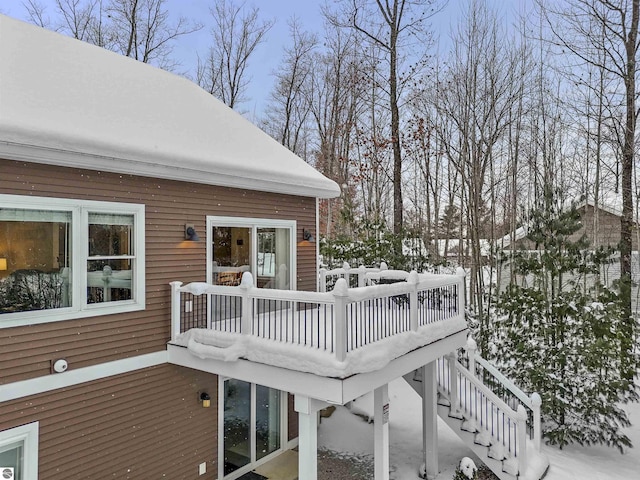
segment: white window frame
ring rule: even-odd
[[[145,206],[141,204],[24,196],[0,194],[0,204],[2,208],[22,210],[32,209],[71,212],[71,237],[70,258],[71,270],[70,283],[72,290],[72,303],[71,307],[0,314],[0,329],[18,326],[37,324],[103,315],[143,310],[145,309]],[[89,213],[103,213],[127,215],[134,215],[133,227],[134,231],[132,269],[132,299],[119,301],[87,304],[87,295],[88,225]]]
[[[207,257],[206,270],[206,281],[211,284],[213,280],[212,262],[213,254],[213,245],[211,239],[212,227],[234,227],[247,228],[251,229],[251,237],[252,241],[251,250],[251,271],[254,272],[254,282],[256,277],[257,267],[257,251],[258,247],[257,230],[260,228],[277,228],[288,229],[290,238],[289,243],[289,253],[291,264],[290,273],[290,290],[297,290],[297,277],[296,240],[297,222],[294,220],[282,220],[262,218],[229,217],[225,216],[206,216],[207,239],[206,252]]]
[[[2,431],[0,431],[0,446],[8,445],[14,443],[23,443],[23,463],[22,468],[23,474],[23,480],[38,480],[38,460],[39,422],[34,422],[28,424]]]

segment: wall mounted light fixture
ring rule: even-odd
[[[303,241],[314,242],[315,242],[315,238],[311,232],[312,231],[306,230],[308,229],[303,229],[303,233],[302,235]]]
[[[199,396],[199,398],[202,404],[203,408],[208,408],[210,407],[211,399],[210,395],[206,392],[201,392]]]
[[[193,241],[196,242],[200,240],[198,235],[195,230],[194,225],[190,224],[186,224],[185,227],[185,240]]]
[[[8,270],[7,269],[7,259],[5,258],[0,258],[0,271]]]

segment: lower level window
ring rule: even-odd
[[[0,478],[14,480],[36,480],[38,473],[38,422],[29,424],[3,431],[0,431]]]

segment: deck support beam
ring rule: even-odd
[[[318,427],[318,411],[329,405],[325,402],[302,395],[295,394],[295,409],[299,416],[298,473],[298,480],[317,480],[317,449],[318,441],[317,437]]]
[[[389,405],[388,384],[384,384],[374,390],[374,446],[375,480],[389,480]]]
[[[437,408],[436,360],[422,366],[422,422],[423,444],[423,456],[425,468],[425,478],[429,480],[435,479],[439,472],[438,459],[438,432],[437,423],[438,419]]]

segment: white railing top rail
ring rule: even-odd
[[[474,362],[479,364],[497,380],[504,387],[515,397],[522,402],[524,406],[532,410],[541,403],[541,397],[535,392],[530,396],[523,391],[514,383],[501,373],[498,369],[485,359],[478,354],[477,349],[477,345],[474,339],[469,336],[465,349],[468,353],[469,357],[473,357]]]
[[[407,274],[409,281],[380,285],[371,285],[363,287],[349,288],[346,281],[340,282],[344,287],[336,287],[332,292],[319,292],[257,288],[247,281],[251,275],[245,272],[241,284],[237,286],[228,286],[212,284],[201,282],[194,282],[184,285],[177,281],[178,291],[190,293],[194,295],[209,294],[213,295],[240,296],[247,294],[253,298],[311,303],[334,303],[336,294],[346,298],[346,301],[350,303],[385,297],[407,294],[415,290],[422,291],[452,285],[462,286],[463,279],[455,275],[419,275],[414,272]]]
[[[532,412],[532,423],[530,426],[532,430],[534,446],[539,453],[541,449],[541,439],[542,435],[541,426],[541,409],[542,399],[536,391],[529,396],[510,380],[488,361],[480,356],[477,352],[477,344],[473,338],[469,337],[464,349],[467,353],[469,361],[469,370],[475,377],[476,371],[476,364],[478,364],[506,389],[510,393],[521,402],[520,405]]]
[[[272,300],[292,301],[304,303],[333,303],[334,299],[334,295],[330,292],[314,292],[291,290],[284,290],[259,288],[247,283],[246,279],[247,275],[245,271],[241,284],[237,286],[225,286],[200,282],[194,282],[184,285],[178,286],[178,291],[199,295],[205,294],[231,296],[242,296],[246,294],[253,298]]]
[[[514,422],[518,420],[518,412],[514,410],[481,381],[466,368],[455,359],[455,367],[465,379],[479,390],[493,404],[501,410],[504,411],[507,416],[511,418]]]
[[[328,276],[335,276],[349,274],[356,274],[359,272],[366,273],[383,271],[388,269],[387,263],[382,262],[379,268],[377,267],[369,267],[361,266],[353,268],[350,266],[348,262],[344,262],[342,266],[337,268],[331,269],[326,269],[322,268],[319,270]]]

